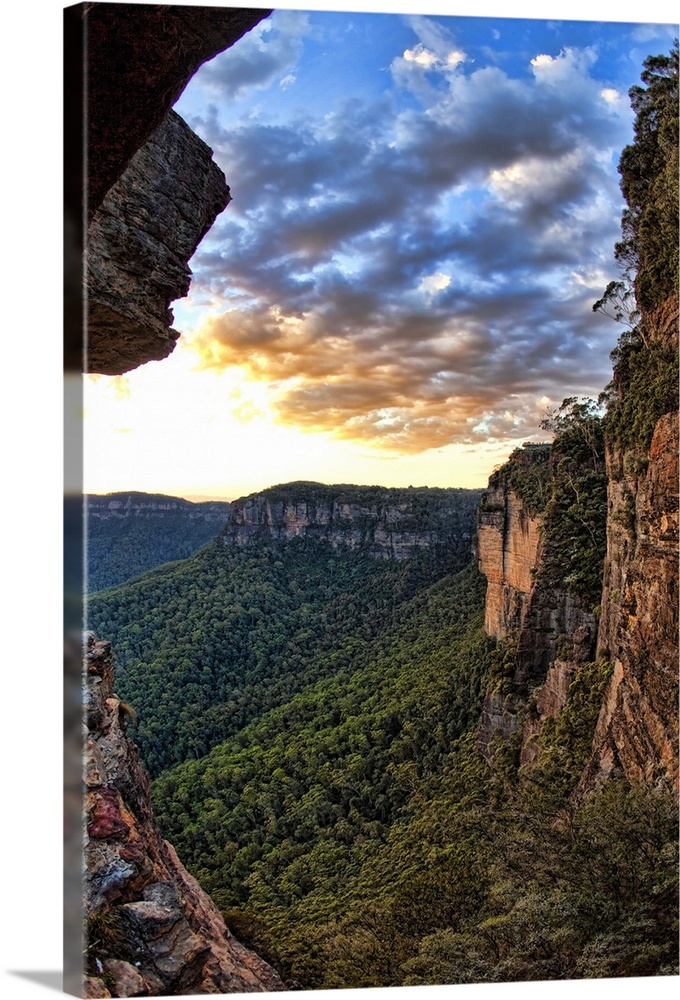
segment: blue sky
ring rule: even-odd
[[[243,453],[230,452],[228,483],[197,484],[199,455],[194,448],[179,492],[234,492],[285,478],[332,479],[335,468],[357,481],[482,485],[495,463],[522,441],[541,438],[540,420],[567,395],[597,395],[610,377],[609,354],[620,331],[610,320],[593,314],[591,305],[618,274],[612,258],[623,208],[616,165],[622,148],[633,138],[628,88],[638,82],[645,55],[669,50],[677,30],[672,26],[625,23],[278,10],[241,40],[198,71],[175,108],[212,147],[234,197],[191,261],[194,277],[189,298],[175,304],[175,326],[184,333],[176,358],[163,362],[165,379],[183,363],[194,381],[177,391],[195,435],[242,439],[245,450],[262,452],[256,473]],[[118,431],[128,435],[129,459],[118,441],[121,468],[134,469],[133,454],[148,453],[161,430],[145,430],[141,406],[130,410],[147,377],[131,373],[112,387],[98,382],[88,395],[89,412],[96,415],[99,395],[118,407]],[[200,409],[212,395],[215,410]]]

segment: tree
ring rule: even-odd
[[[645,61],[641,78],[644,86],[635,85],[628,93],[636,116],[634,126],[635,142],[624,149],[620,159],[621,189],[627,205],[622,218],[622,240],[616,245],[615,256],[629,285],[634,284],[637,303],[643,314],[677,292],[678,280],[678,44],[676,40],[669,55],[650,56]]]

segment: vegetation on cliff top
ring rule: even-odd
[[[628,279],[633,278],[638,307],[645,315],[678,292],[678,46],[677,39],[669,55],[650,56],[645,60],[641,80],[645,86],[635,85],[629,92],[632,107],[635,113],[634,142],[623,150],[619,164],[622,192],[627,204],[622,217],[622,239],[615,248],[615,255]]]
[[[653,312],[678,295],[678,41],[668,55],[651,56],[645,60],[642,81],[646,86],[634,86],[629,93],[635,114],[635,142],[623,150],[619,166],[622,192],[627,204],[622,220],[622,240],[617,244],[615,255],[622,269],[623,281],[610,283],[603,297],[592,307],[608,313],[627,327],[612,355],[614,377],[600,398],[606,405],[605,431],[608,441],[621,449],[647,453],[655,425],[662,415],[678,409],[678,359],[677,338],[660,338],[649,322]]]
[[[576,597],[591,607],[599,604],[602,587],[604,558],[606,549],[607,485],[605,466],[603,421],[595,401],[570,397],[542,425],[556,432],[550,455],[551,495],[544,512],[543,525],[543,553],[538,577]]]
[[[544,512],[550,496],[550,471],[549,462],[551,449],[549,444],[525,444],[522,448],[514,450],[505,466],[508,485],[519,498],[530,515],[535,516]]]
[[[530,515],[541,516],[543,537],[542,555],[537,578],[578,597],[591,606],[598,604],[601,590],[603,565],[606,548],[606,522],[607,506],[603,424],[601,410],[593,400],[569,397],[541,423],[541,428],[555,434],[552,444],[527,445],[514,451],[505,465],[494,474],[492,484],[498,478],[517,495]],[[483,501],[482,510],[489,510],[488,504]]]
[[[130,492],[85,499],[90,505],[99,501],[101,506],[118,501],[122,506],[105,518],[89,512],[87,523],[88,591],[93,592],[116,586],[164,563],[187,558],[215,538],[227,516],[229,506],[227,502],[192,503],[183,499],[160,495]],[[124,508],[127,502],[144,508],[137,512]],[[79,497],[74,503],[77,508],[77,517],[82,517],[81,501]]]

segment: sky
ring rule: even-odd
[[[539,422],[567,396],[597,396],[611,377],[609,355],[621,329],[591,309],[609,281],[619,277],[613,258],[622,209],[617,163],[621,150],[633,138],[628,88],[638,82],[645,56],[669,50],[678,28],[653,24],[280,10],[196,73],[175,108],[211,147],[234,197],[190,262],[194,275],[189,296],[173,305],[181,340],[171,356],[119,377],[89,376],[84,390],[85,490],[95,493],[134,489],[191,497],[237,497],[276,483],[299,479],[396,485],[485,486],[490,472],[524,441],[544,440]]]

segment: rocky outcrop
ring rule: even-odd
[[[557,716],[566,703],[569,685],[580,664],[588,662],[594,656],[597,621],[592,609],[562,586],[558,586],[544,570],[548,550],[544,528],[544,515],[532,510],[512,487],[513,476],[519,471],[525,476],[538,461],[545,462],[545,451],[530,447],[514,453],[509,462],[491,476],[488,489],[481,498],[478,516],[478,559],[480,571],[487,577],[485,631],[504,645],[505,669],[494,679],[485,695],[478,734],[479,747],[486,750],[495,734],[507,736],[523,728],[521,763],[529,763],[538,753],[540,732],[544,719]],[[526,711],[530,697],[534,702],[530,718]]]
[[[218,909],[184,868],[170,844],[163,840],[151,811],[149,781],[127,732],[131,712],[113,693],[113,661],[110,644],[85,635],[85,708],[84,781],[85,785],[84,904],[86,922],[84,995],[91,997],[128,996],[159,996],[203,993],[266,992],[284,988],[275,971],[231,936]]]
[[[610,659],[614,666],[595,733],[593,755],[583,779],[583,788],[593,787],[612,773],[623,773],[629,780],[678,788],[678,412],[666,412],[656,424],[649,449],[609,447],[607,456],[608,488],[607,554],[597,655]],[[650,340],[677,346],[678,332],[678,299],[669,301],[645,322]]]
[[[587,488],[587,481],[565,494],[564,504],[553,503],[534,521],[511,485],[516,456],[493,476],[479,506],[479,569],[488,577],[486,631],[504,644],[483,705],[479,745],[487,747],[495,732],[507,735],[522,729],[521,764],[533,762],[540,749],[540,733],[545,719],[561,714],[569,698],[569,685],[581,666],[596,661],[603,683],[607,675],[592,750],[578,788],[581,792],[592,790],[612,775],[666,789],[678,789],[678,410],[669,402],[646,439],[638,429],[622,431],[610,422],[606,450],[606,556],[601,591],[588,586],[581,595],[569,586],[569,573],[556,571],[552,553],[568,552],[574,545],[573,527],[577,520],[568,521],[571,496]],[[678,299],[669,300],[652,314],[643,317],[645,341],[635,348],[641,361],[649,357],[648,381],[658,377],[654,359],[662,348],[666,359],[678,348]],[[658,400],[643,396],[647,387],[632,385],[625,366],[614,371],[618,410],[641,422],[640,408]],[[554,445],[550,465],[553,477],[561,459]],[[576,568],[580,559],[585,565],[586,551],[576,544]],[[621,411],[621,402],[633,393],[634,406]],[[564,522],[568,530],[555,531],[555,518]]]
[[[81,51],[85,58],[87,114],[88,198],[88,219],[92,218],[108,191],[122,174],[133,156],[160,125],[200,65],[230,46],[272,11],[266,9],[156,5],[123,5],[111,3],[84,3],[66,12],[67,28],[79,28]],[[79,87],[83,77],[81,69],[75,84]],[[77,104],[69,110],[77,115]]]
[[[183,162],[176,163],[170,146],[151,166],[152,187],[145,197],[140,189],[145,161],[138,161],[138,171],[119,191],[127,198],[131,182],[138,209],[129,236],[111,217],[111,199],[105,213],[104,255],[99,262],[94,259],[102,222],[90,239],[88,267],[100,291],[99,306],[91,313],[89,337],[83,329],[83,220],[92,225],[114,185],[120,184],[133,159],[160,129],[172,140],[172,128],[165,123],[171,109],[199,65],[230,46],[271,12],[265,9],[83,3],[64,10],[65,125],[64,195],[65,209],[64,362],[67,370],[81,371],[87,350],[87,371],[116,374],[168,355],[176,340],[167,303],[186,294],[188,275],[186,264],[198,241],[226,202],[224,181],[216,167],[206,165],[205,146],[195,137],[192,145],[183,135]],[[138,290],[132,295],[136,304],[130,311],[120,296],[112,302],[106,292],[108,239],[117,229],[123,240],[116,253],[120,263],[130,247],[136,261],[137,279],[156,288],[143,309]],[[191,180],[192,162],[200,166],[196,175],[199,206],[191,238],[176,244],[173,230],[179,214],[171,211],[165,229],[160,229],[160,243],[170,249],[169,259],[155,260],[157,232],[145,238],[144,217],[149,207],[155,228],[165,220],[148,201],[180,199],[179,218],[192,202],[187,197],[187,181]],[[113,266],[114,284],[125,296],[132,287],[118,274]],[[209,172],[211,193],[201,188]],[[135,265],[125,270],[135,277]]]
[[[205,501],[193,502],[177,497],[133,491],[100,495],[91,494],[86,497],[86,509],[89,522],[135,518],[165,520],[170,515],[180,515],[188,521],[202,521],[219,524],[226,519],[230,505],[228,501]]]
[[[499,470],[490,477],[488,489],[480,501],[477,535],[479,569],[487,578],[487,590],[485,612],[485,630],[489,636],[500,640],[517,631],[523,623],[527,610],[538,558],[540,535],[540,517],[530,515],[525,506],[509,485],[503,471]]]
[[[162,359],[171,352],[180,333],[172,328],[173,314],[169,303],[188,294],[192,272],[187,263],[215,218],[231,200],[224,176],[212,159],[212,151],[177,114],[171,111],[147,142],[133,157],[124,173],[107,194],[89,227],[86,252],[87,340],[87,370],[111,375],[123,373],[145,361]]]
[[[322,541],[337,549],[361,550],[377,558],[407,559],[427,551],[450,551],[452,563],[464,556],[467,561],[473,538],[475,513],[479,491],[455,489],[361,487],[344,485],[328,486],[316,483],[291,483],[232,501],[227,522],[221,535],[221,544],[243,546],[256,542],[287,542],[293,540]]]

